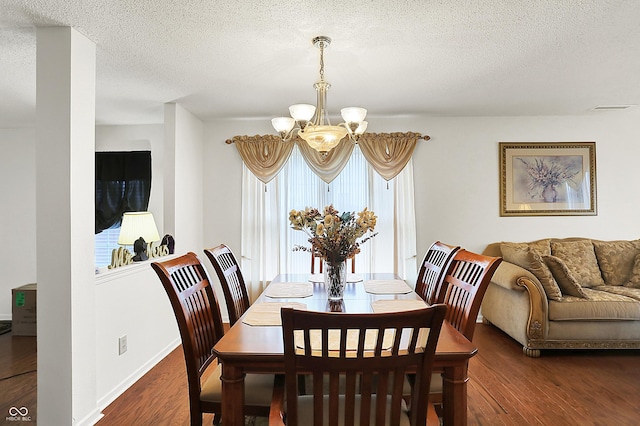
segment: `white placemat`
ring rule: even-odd
[[[313,284],[308,282],[279,282],[270,284],[265,291],[265,296],[272,298],[304,298],[313,295]]]
[[[363,279],[360,275],[353,273],[347,273],[347,276],[346,281],[349,283],[353,283],[363,281]],[[320,283],[324,282],[324,277],[322,273],[318,273],[320,274],[313,274],[309,277],[309,281],[313,283]]]
[[[402,280],[369,280],[364,283],[364,285],[366,292],[374,294],[406,294],[411,292],[413,290]]]
[[[348,273],[347,276],[346,281],[350,283],[353,283],[363,281],[363,279],[360,275],[353,273]]]
[[[324,282],[324,277],[322,273],[319,273],[310,275],[308,281],[309,281],[313,283],[320,283]]]
[[[422,309],[428,307],[428,304],[422,300],[397,300],[377,300],[371,303],[372,308],[374,313],[381,313],[400,312],[404,311]]]
[[[279,326],[282,324],[280,311],[282,307],[289,307],[302,310],[306,310],[306,304],[295,302],[268,302],[266,303],[256,303],[251,306],[242,320],[243,323],[254,326]]]

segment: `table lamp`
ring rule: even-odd
[[[147,243],[149,243],[160,240],[160,238],[152,213],[148,212],[126,212],[123,216],[118,242],[119,245],[133,245],[135,255],[132,261],[143,261],[148,259],[146,252]]]

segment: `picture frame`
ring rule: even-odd
[[[499,142],[500,158],[500,216],[580,216],[597,215],[596,196],[596,163],[595,142]]]

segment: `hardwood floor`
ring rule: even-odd
[[[525,424],[548,425],[640,425],[640,351],[635,350],[587,351],[544,351],[541,358],[536,359],[523,356],[521,345],[495,327],[478,324],[474,340],[479,349],[478,355],[470,360],[469,404],[468,417],[470,425],[521,425]]]
[[[21,410],[24,406],[28,411],[27,416],[31,417],[31,424],[35,424],[37,407],[36,390],[37,377],[36,372],[36,337],[15,336],[11,333],[0,335],[0,424],[9,424],[9,421],[2,423],[6,418],[12,416],[9,412],[13,406]]]
[[[640,350],[586,351],[544,351],[541,358],[535,359],[524,356],[520,345],[493,326],[477,324],[474,340],[479,349],[478,355],[470,360],[468,396],[468,424],[490,426],[531,424],[535,425],[630,426],[640,424]],[[98,426],[123,425],[189,425],[186,379],[181,347],[174,351],[103,411],[105,415]],[[35,338],[13,337],[8,334],[0,337],[0,408],[3,412],[0,419],[4,419],[8,406],[27,406],[35,420]],[[211,424],[212,416],[205,416],[205,424]]]

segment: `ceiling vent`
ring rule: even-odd
[[[594,111],[612,111],[623,110],[631,108],[637,106],[635,105],[601,105],[593,108]]]

